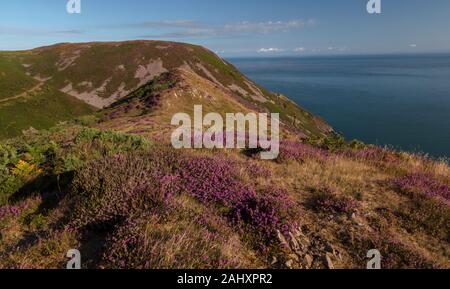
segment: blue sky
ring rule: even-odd
[[[369,15],[366,10],[367,0],[163,0],[81,0],[82,14],[67,14],[66,9],[67,0],[1,0],[0,5],[0,50],[26,49],[61,42],[112,41],[139,39],[160,39],[201,44],[225,56],[339,54],[403,53],[414,52],[450,52],[450,0],[382,0],[382,15]]]

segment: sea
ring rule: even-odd
[[[343,134],[348,140],[357,139],[369,144],[374,144],[417,153],[424,153],[433,158],[450,158],[450,54],[418,54],[412,55],[328,56],[248,58],[235,58],[227,59],[247,76],[269,90],[284,94],[309,111],[322,117],[337,131]]]

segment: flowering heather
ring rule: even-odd
[[[276,235],[276,231],[280,230],[284,235],[288,235],[289,231],[293,228],[295,224],[292,220],[296,211],[294,202],[290,200],[286,191],[278,188],[273,188],[265,190],[256,196],[250,198],[236,206],[231,213],[232,220],[235,222],[243,221],[244,223],[248,224],[254,228],[258,236],[266,240],[272,240]]]
[[[221,226],[212,220],[206,221],[207,217],[214,220],[214,216],[209,216],[195,215],[184,208],[177,208],[176,213],[164,219],[155,214],[144,214],[134,219],[129,219],[122,225],[117,227],[107,240],[106,250],[103,255],[104,268],[119,268],[124,269],[128,268],[141,269],[170,268],[202,268],[206,269],[221,268],[241,268],[240,254],[233,250],[228,250],[223,248],[235,249],[227,232],[223,231]]]
[[[303,161],[309,159],[313,159],[321,161],[325,160],[329,155],[329,154],[326,150],[314,147],[310,145],[298,142],[292,141],[285,141],[280,141],[280,152],[277,161],[281,163],[288,161]]]
[[[340,196],[335,193],[331,190],[326,188],[318,192],[313,196],[312,204],[316,210],[317,210],[329,213],[338,214],[350,214],[355,212],[359,206],[358,202],[350,197],[346,196]]]
[[[249,185],[243,183],[238,177],[236,167],[222,159],[207,157],[197,157],[188,160],[180,166],[182,169],[180,175],[182,182],[184,191],[204,204],[211,204],[225,207],[229,212],[228,216],[231,222],[236,224],[243,222],[251,227],[256,234],[266,240],[270,240],[275,234],[278,229],[287,232],[289,228],[290,214],[294,212],[295,205],[288,198],[286,191],[279,189],[267,189],[257,193],[255,189]]]
[[[91,224],[108,222],[127,217],[133,214],[137,214],[141,211],[150,211],[156,207],[168,205],[171,197],[176,189],[174,183],[175,177],[173,164],[177,163],[175,155],[166,151],[156,150],[150,153],[136,153],[120,154],[113,157],[107,157],[91,163],[78,172],[73,182],[73,194],[75,198],[75,207],[72,226],[79,228]]]
[[[202,203],[213,203],[228,207],[234,207],[256,194],[253,189],[245,185],[239,180],[235,167],[224,159],[208,157],[195,157],[190,159],[186,159],[181,166],[180,176],[185,192],[194,197]]]
[[[203,132],[196,131],[192,131],[191,134],[191,146],[194,147],[195,142],[202,142],[203,139],[206,138],[216,142],[218,142],[224,146],[222,147],[227,147],[227,141],[230,140],[234,140],[233,145],[233,147],[237,147],[236,146],[238,139],[241,139],[245,141],[246,148],[249,144],[250,137],[248,133],[240,133],[237,131],[233,132],[227,131],[222,132],[221,134],[217,133]],[[258,140],[257,136],[251,135],[255,138],[254,139]]]
[[[418,194],[422,194],[430,197],[437,198],[441,199],[449,205],[450,205],[450,186],[438,180],[430,174],[419,173],[415,173],[397,179],[392,182],[403,192],[412,195]]]
[[[391,151],[387,149],[373,146],[365,146],[361,149],[345,149],[337,152],[341,155],[359,160],[363,160],[367,161],[387,163],[397,163],[399,160],[398,156],[396,156],[395,152]]]
[[[351,232],[347,232],[343,234],[347,234],[352,235],[349,239],[353,249],[351,253],[355,255],[354,258],[360,261],[362,267],[365,267],[367,263],[367,259],[363,253],[361,256],[361,252],[366,252],[376,247],[380,252],[382,257],[381,263],[382,265],[382,269],[435,269],[440,267],[435,264],[424,256],[413,247],[411,245],[398,240],[388,232],[383,233],[367,232],[361,232],[357,233]]]
[[[16,217],[20,216],[21,213],[28,208],[28,205],[24,202],[17,205],[7,205],[0,207],[0,220],[1,220],[7,217]]]
[[[249,176],[253,179],[260,178],[264,178],[268,179],[268,178],[272,177],[272,172],[268,169],[267,169],[262,166],[258,165],[254,163],[246,162],[248,163],[244,163],[243,165],[246,169]]]
[[[124,269],[129,268],[142,269],[147,267],[145,262],[149,262],[146,255],[142,254],[143,249],[145,250],[141,244],[139,244],[143,233],[142,227],[146,224],[143,220],[147,219],[149,221],[155,218],[157,219],[157,216],[145,216],[146,218],[128,218],[124,224],[116,228],[113,234],[108,239],[106,248],[109,248],[102,257],[104,262],[108,264],[107,266],[111,267]]]

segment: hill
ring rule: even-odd
[[[11,92],[1,97],[21,96],[7,101],[12,106],[24,101],[16,113],[26,109],[35,94],[40,95],[45,102],[36,108],[59,111],[52,120],[58,124],[46,130],[25,130],[20,136],[3,140],[0,144],[0,268],[65,268],[67,250],[76,248],[81,251],[83,268],[366,268],[368,250],[377,249],[382,254],[382,268],[450,268],[450,169],[447,162],[343,139],[323,121],[297,106],[287,98],[265,90],[242,75],[230,64],[202,47],[178,43],[133,41],[121,43],[60,44],[24,52],[2,53],[7,65],[16,67],[9,72],[12,80],[0,82]],[[196,149],[176,150],[170,145],[171,117],[178,112],[193,114],[193,104],[202,104],[205,112],[280,112],[282,119],[280,153],[277,159],[265,162],[258,157],[261,150],[237,149]],[[72,110],[76,105],[60,107],[47,105],[51,95],[66,104],[69,98],[79,104],[97,106],[94,112]]]
[[[284,122],[308,135],[321,136],[331,131],[330,127],[321,119],[307,112],[285,97],[268,91],[254,83],[243,75],[232,65],[203,47],[179,43],[155,41],[129,41],[131,42],[103,43],[61,44],[20,52],[0,52],[0,83],[1,87],[0,104],[15,103],[24,99],[21,94],[34,91],[39,84],[44,84],[51,89],[49,97],[55,99],[53,92],[58,91],[60,105],[64,104],[71,97],[71,108],[75,98],[97,109],[105,108],[128,95],[163,73],[172,73],[182,71],[184,76],[200,77],[208,81],[206,85],[230,98],[238,99],[240,103],[253,110],[262,111],[279,112]],[[7,119],[2,120],[2,127],[9,127],[10,132],[6,136],[11,136],[13,130],[18,134],[22,131],[24,126],[34,126],[37,120],[33,118],[28,121],[9,115]],[[88,111],[85,105],[82,110],[78,104],[67,116],[79,115]],[[38,113],[47,109],[45,105],[38,106],[35,102],[33,110]],[[65,119],[59,114],[55,114],[52,124]],[[39,128],[44,128],[42,124]]]

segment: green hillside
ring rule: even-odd
[[[305,111],[287,98],[268,91],[254,83],[243,75],[232,65],[205,48],[194,45],[170,42],[156,41],[130,41],[124,42],[71,44],[67,43],[44,47],[21,53],[19,59],[21,63],[27,67],[27,72],[34,77],[47,80],[47,84],[57,89],[82,99],[99,108],[105,107],[126,96],[162,73],[183,69],[192,71],[215,84],[218,88],[223,89],[237,96],[241,101],[262,111],[279,112],[282,119],[286,123],[308,135],[321,136],[332,129],[321,119]]]
[[[26,75],[26,69],[18,60],[16,54],[10,53],[0,52],[0,100],[22,93],[26,91],[36,85],[37,81],[30,76]]]
[[[72,119],[78,116],[89,114],[95,111],[94,108],[75,98],[59,91],[49,86],[45,86],[38,91],[33,92],[25,96],[8,102],[0,103],[0,139],[4,139],[17,136],[21,134],[23,130],[28,130],[31,126],[35,129],[47,129],[57,124],[58,122]]]

